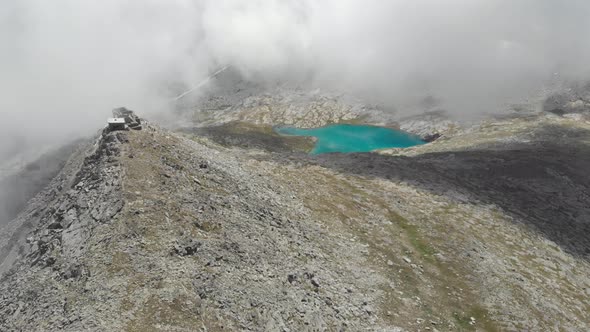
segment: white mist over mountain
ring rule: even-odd
[[[451,113],[469,115],[490,111],[507,102],[517,100],[540,88],[558,72],[561,79],[586,80],[590,71],[590,44],[586,37],[590,31],[590,2],[581,0],[404,0],[289,0],[111,0],[91,1],[69,0],[3,0],[0,9],[0,117],[0,153],[14,150],[13,138],[17,136],[32,142],[60,139],[99,128],[113,107],[125,105],[144,114],[168,109],[170,98],[195,84],[220,67],[229,65],[251,80],[293,82],[354,94],[405,112],[428,96],[433,96]]]

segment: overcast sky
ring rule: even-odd
[[[590,0],[233,0],[0,0],[0,130],[0,153],[15,134],[46,139],[100,128],[113,107],[125,105],[143,113],[167,109],[167,100],[175,93],[169,87],[191,86],[222,65],[231,65],[248,77],[269,80],[305,80],[308,84],[365,96],[404,111],[429,94],[437,97],[445,108],[456,114],[475,114],[492,110],[508,101],[517,100],[540,88],[557,73],[564,78],[586,80],[590,71]]]

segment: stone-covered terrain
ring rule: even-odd
[[[590,122],[586,109],[567,110],[560,114],[548,111],[491,119],[474,126],[447,126],[451,129],[434,142],[416,147],[359,154],[306,155],[312,141],[280,139],[271,130],[275,122],[240,118],[172,132],[144,121],[142,131],[106,131],[90,143],[82,143],[47,186],[25,205],[15,219],[0,226],[0,331],[505,331],[587,331],[590,327],[590,181],[586,174],[590,166]],[[348,116],[337,121],[363,121],[363,117]],[[428,119],[439,119],[437,114],[431,112]]]

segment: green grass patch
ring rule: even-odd
[[[430,261],[434,261],[433,256],[437,252],[434,248],[425,241],[423,240],[421,235],[417,226],[411,224],[404,218],[398,214],[392,211],[389,211],[389,217],[390,221],[398,224],[400,228],[404,231],[414,249],[425,259]]]
[[[310,152],[313,148],[315,144],[312,138],[306,137],[286,136],[280,135],[274,131],[273,126],[262,124],[256,124],[236,121],[223,124],[218,126],[187,129],[183,129],[184,133],[192,134],[194,136],[202,136],[207,137],[216,143],[226,147],[258,148],[274,152],[288,151],[301,152]]]

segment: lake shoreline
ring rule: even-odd
[[[418,136],[396,129],[371,125],[341,124],[333,124],[322,127],[314,128],[309,128],[283,127],[279,126],[273,127],[273,130],[280,135],[287,136],[298,136],[315,138],[315,145],[310,154],[318,154],[338,152],[343,153],[364,152],[368,152],[381,149],[394,148],[403,148],[420,145],[428,143]]]

